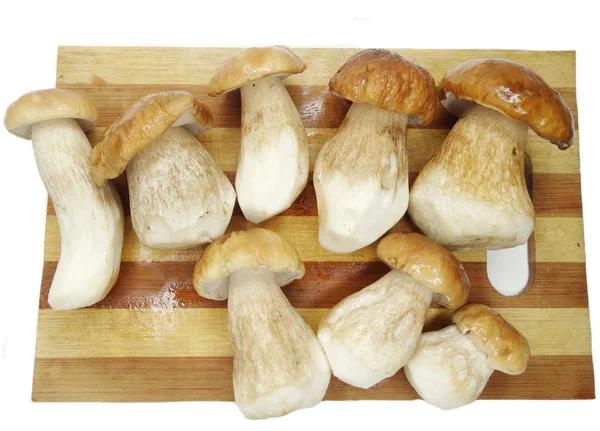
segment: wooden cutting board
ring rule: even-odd
[[[180,251],[154,251],[140,245],[131,227],[125,178],[116,180],[125,205],[126,229],[120,279],[104,301],[86,309],[56,312],[50,309],[46,299],[60,253],[60,235],[52,203],[48,204],[45,244],[45,258],[39,306],[36,356],[32,398],[36,401],[132,401],[233,400],[231,352],[228,339],[226,303],[206,300],[194,293],[191,280],[193,267],[204,247]],[[485,399],[573,399],[594,397],[594,389],[585,265],[578,139],[569,150],[562,152],[530,131],[526,147],[533,164],[533,199],[537,214],[535,226],[535,281],[528,294],[518,297],[503,297],[494,290],[487,279],[484,251],[458,252],[472,282],[470,302],[481,302],[495,308],[530,340],[532,356],[526,373],[511,377],[495,371],[481,397]],[[240,108],[239,91],[215,98],[207,97],[207,85],[215,69],[238,48],[131,48],[59,47],[56,87],[79,91],[99,107],[100,123],[88,135],[94,145],[103,130],[139,98],[153,92],[177,89],[190,91],[213,110],[215,128],[199,137],[224,171],[233,179],[238,158],[240,135]],[[260,225],[281,232],[296,246],[306,264],[306,276],[283,290],[314,330],[328,309],[345,297],[380,278],[388,269],[376,259],[374,245],[348,255],[333,254],[320,247],[317,239],[318,223],[315,191],[311,183],[288,211]],[[336,131],[350,104],[327,93],[328,79],[356,49],[298,49],[309,65],[306,71],[284,81],[300,113],[309,136],[311,165],[324,142]],[[417,50],[397,50],[427,68],[438,82],[448,69],[465,60],[488,57],[503,57],[529,66],[560,91],[576,117],[575,52]],[[456,120],[440,106],[432,124],[407,131],[412,181]],[[418,397],[401,372],[374,388],[362,391],[332,378],[326,400],[371,399],[413,399]],[[449,311],[432,308],[426,329],[439,328],[448,321]],[[250,228],[237,206],[229,230]],[[398,230],[415,229],[406,217],[393,229]]]

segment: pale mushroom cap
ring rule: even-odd
[[[169,91],[145,96],[129,108],[124,114],[122,118],[109,126],[102,135],[98,144],[94,147],[91,160],[91,176],[98,185],[102,185],[108,179],[116,178],[125,170],[127,163],[131,160],[141,151],[146,148],[168,129],[175,126],[182,126],[193,134],[197,134],[212,127],[212,115],[208,107],[199,102],[192,94],[184,91]]]
[[[246,49],[230,57],[216,71],[209,84],[209,95],[214,96],[236,89],[259,79],[274,75],[285,77],[303,72],[306,68],[306,64],[300,55],[292,49],[286,46],[271,46],[267,47],[256,47]]]
[[[22,96],[8,107],[5,114],[4,123],[8,131],[17,136],[27,139],[31,139],[31,125],[43,121],[62,119],[76,119],[83,131],[87,131],[95,126],[98,118],[97,108],[85,97],[72,91],[61,89],[46,89],[31,92]]]
[[[494,310],[482,304],[468,304],[455,311],[452,316],[452,320],[457,326],[463,335],[467,335],[480,350],[488,355],[488,364],[495,369],[511,375],[521,374],[526,369],[530,353],[530,348],[527,339],[505,320]]]
[[[246,231],[233,232],[218,239],[208,246],[196,264],[194,270],[193,279],[194,287],[200,296],[210,299],[223,300],[228,297],[229,285],[229,274],[241,269],[257,269],[263,267],[270,269],[275,275],[275,280],[280,287],[288,284],[292,281],[303,277],[305,269],[298,253],[292,244],[278,233],[260,228],[256,228]]]
[[[428,71],[421,66],[406,59],[395,52],[383,49],[369,49],[358,52],[345,62],[329,81],[329,89],[335,95],[354,102],[370,104],[382,109],[417,117],[417,121],[411,119],[410,123],[420,123],[427,124],[432,120],[437,102],[435,80]]]
[[[377,256],[391,268],[400,270],[408,274],[432,291],[434,301],[449,308],[456,308],[462,306],[468,299],[470,285],[468,277],[462,265],[454,255],[431,239],[417,233],[392,233],[384,238],[377,246]]]
[[[574,138],[574,121],[571,111],[558,92],[551,87],[537,74],[529,68],[505,59],[481,59],[464,62],[456,66],[446,73],[440,84],[440,98],[443,104],[450,112],[455,113],[452,104],[444,103],[450,94],[457,99],[471,101],[500,112],[513,119],[527,122],[535,133],[557,145],[560,149],[564,150],[570,147]]]

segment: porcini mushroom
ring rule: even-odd
[[[404,369],[405,374],[411,385],[426,402],[442,409],[452,409],[466,405],[476,400],[479,396],[493,372],[497,370],[512,375],[522,374],[527,366],[530,350],[527,340],[494,310],[482,304],[468,304],[455,311],[451,317],[454,324],[441,330],[425,333],[420,337],[417,350]]]
[[[428,236],[449,249],[504,249],[524,244],[532,233],[534,225],[534,208],[527,190],[524,174],[525,143],[529,126],[541,137],[554,143],[562,150],[569,148],[574,138],[573,116],[560,95],[532,70],[510,61],[501,59],[470,60],[453,68],[445,75],[440,84],[440,99],[447,110],[460,117],[446,138],[419,174],[411,190],[408,212],[413,222]]]
[[[108,179],[118,177],[126,168],[130,198],[132,225],[140,241],[149,247],[159,249],[188,247],[210,242],[224,233],[231,218],[235,201],[235,192],[230,182],[208,152],[194,136],[212,127],[212,116],[208,108],[186,91],[170,91],[145,96],[132,106],[119,120],[108,127],[93,150],[91,166],[92,177],[100,186]]]
[[[434,79],[424,68],[391,51],[379,49],[367,49],[352,56],[336,73],[329,82],[329,89],[334,95],[354,102],[335,135],[325,143],[316,160],[313,177],[317,197],[319,221],[319,242],[326,249],[340,253],[349,253],[368,245],[375,241],[400,220],[406,211],[409,199],[408,176],[408,160],[406,150],[407,124],[430,123],[435,111],[436,99]]]
[[[330,380],[331,372],[326,356],[314,333],[283,294],[280,287],[304,276],[304,266],[294,247],[283,236],[268,230],[257,228],[242,232],[234,232],[218,239],[207,248],[195,266],[193,280],[196,291],[205,298],[221,300],[228,298],[228,326],[234,361],[233,378],[235,401],[246,418],[259,419],[281,416],[296,410],[314,406],[322,400]]]
[[[209,95],[214,96],[240,88],[242,109],[241,118],[241,148],[235,182],[239,205],[246,219],[254,223],[259,223],[287,209],[296,199],[306,185],[309,169],[308,139],[299,114],[282,81],[287,76],[303,72],[306,68],[305,62],[295,51],[285,46],[246,49],[231,57],[217,69],[209,85]]]
[[[415,351],[430,304],[432,300],[449,308],[455,308],[464,304],[468,298],[469,284],[468,277],[459,261],[449,252],[431,240],[417,233],[393,233],[384,238],[377,247],[377,254],[392,270],[378,281],[349,296],[333,307],[320,323],[317,335],[327,355],[334,375],[339,379],[351,385],[366,389],[393,375],[406,364]]]
[[[93,182],[89,172],[89,165],[92,149],[84,132],[95,126],[98,115],[95,106],[88,100],[75,92],[59,89],[46,89],[26,94],[10,105],[5,113],[4,124],[10,133],[26,139],[31,139],[35,158],[40,176],[53,203],[61,236],[61,254],[51,286],[48,298],[49,305],[56,310],[64,310],[88,306],[102,300],[115,284],[119,273],[124,231],[124,219],[122,205],[116,190],[109,184],[99,187]]]

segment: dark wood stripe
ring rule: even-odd
[[[464,263],[471,282],[470,302],[483,303],[496,308],[588,308],[585,268],[585,263],[537,263],[535,284],[527,293],[517,298],[501,296],[491,285],[487,277],[486,263]],[[195,262],[154,262],[150,263],[122,262],[119,281],[105,299],[91,307],[96,309],[149,308],[166,289],[175,293],[174,299],[181,308],[226,308],[226,301],[210,301],[199,296],[192,287],[192,275]],[[297,308],[330,308],[346,297],[381,278],[389,270],[382,262],[306,262],[306,273],[303,279],[294,282],[283,289],[290,302]],[[56,262],[46,262],[44,266],[39,307],[43,309],[49,308],[47,297],[56,268]]]
[[[60,88],[71,89],[83,94],[99,108],[99,126],[104,127],[119,119],[128,108],[143,96],[153,93],[172,90],[183,90],[191,92],[203,103],[209,106],[213,115],[215,127],[239,128],[241,119],[240,96],[238,91],[234,91],[215,98],[208,96],[208,85],[181,85],[177,86],[157,85],[107,85],[73,84],[71,85],[61,85]],[[310,128],[337,128],[342,121],[351,103],[330,94],[327,86],[289,85],[287,89],[299,112],[305,127]],[[457,119],[438,104],[434,117],[430,124],[419,127],[434,128],[451,128]],[[576,99],[576,92],[574,88],[556,88],[560,93],[573,112],[576,126],[578,121]]]
[[[233,401],[232,370],[232,357],[208,357],[202,358],[188,357],[184,358],[108,358],[36,359],[34,373],[32,400],[45,402],[110,401],[116,402],[139,401],[155,402],[160,401]],[[542,400],[565,399],[590,399],[595,398],[592,356],[547,356],[543,357],[531,357],[526,372],[517,376],[510,376],[497,371],[491,377],[480,399],[536,399]],[[395,376],[368,390],[363,390],[345,384],[332,377],[325,400],[409,400],[419,398],[406,379],[401,370]]]
[[[582,217],[581,183],[579,174],[567,174],[537,173],[533,176],[533,202],[538,216],[575,217]],[[318,216],[316,196],[312,180],[312,173],[310,174],[310,182],[298,198],[287,211],[280,215],[284,216]],[[130,214],[129,201],[129,195],[125,174],[114,181],[121,197],[126,215]],[[232,183],[235,184],[235,172],[226,172]],[[237,200],[233,214],[242,216]],[[409,179],[411,186],[418,173],[410,172]],[[48,201],[48,214],[55,214],[51,201]]]

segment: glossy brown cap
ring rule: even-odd
[[[246,49],[232,56],[219,67],[210,81],[208,92],[210,96],[215,96],[241,87],[259,79],[274,75],[285,77],[303,72],[306,68],[306,64],[302,58],[297,52],[286,46],[271,46]]]
[[[525,371],[530,354],[530,348],[527,339],[521,334],[494,310],[482,304],[468,304],[455,311],[452,316],[452,320],[463,334],[468,336],[479,349],[488,355],[488,364],[495,369],[511,375],[520,374]]]
[[[72,91],[61,89],[45,89],[27,93],[11,104],[7,109],[4,120],[5,126],[10,133],[26,139],[31,139],[31,126],[35,123],[52,120],[63,119],[76,119],[84,132],[95,126],[98,118],[97,108],[85,97]]]
[[[193,279],[194,287],[200,296],[211,299],[226,299],[228,295],[229,275],[237,270],[244,269],[252,270],[261,267],[266,267],[276,274],[275,278],[280,287],[304,276],[304,265],[296,249],[287,239],[278,233],[263,228],[254,228],[246,231],[238,231],[222,236],[208,246],[194,267]]]
[[[403,271],[424,285],[434,293],[432,300],[448,308],[456,308],[465,304],[468,298],[470,285],[468,277],[462,265],[455,256],[443,247],[432,240],[418,233],[392,233],[381,240],[377,247],[377,256],[391,268]]]
[[[200,102],[190,93],[183,91],[169,91],[148,95],[142,98],[128,109],[121,119],[112,124],[105,130],[98,143],[93,150],[91,160],[91,173],[95,183],[101,186],[109,179],[116,178],[125,170],[127,163],[131,160],[141,151],[146,148],[168,129],[175,126],[180,126],[185,128],[193,134],[197,134],[212,127],[212,115],[208,107]]]
[[[427,124],[432,120],[437,102],[435,83],[434,79],[427,70],[392,51],[381,49],[368,49],[358,52],[345,62],[329,81],[329,90],[335,95],[357,103],[365,103],[373,105],[379,108],[415,117],[410,122]]]
[[[456,66],[446,73],[440,84],[440,99],[449,112],[456,113],[447,102],[451,102],[450,93],[457,99],[471,101],[500,112],[516,120],[527,122],[535,133],[555,144],[562,150],[569,148],[574,140],[574,120],[571,112],[559,93],[552,88],[537,74],[529,68],[508,60],[500,59],[481,59],[464,62]]]

